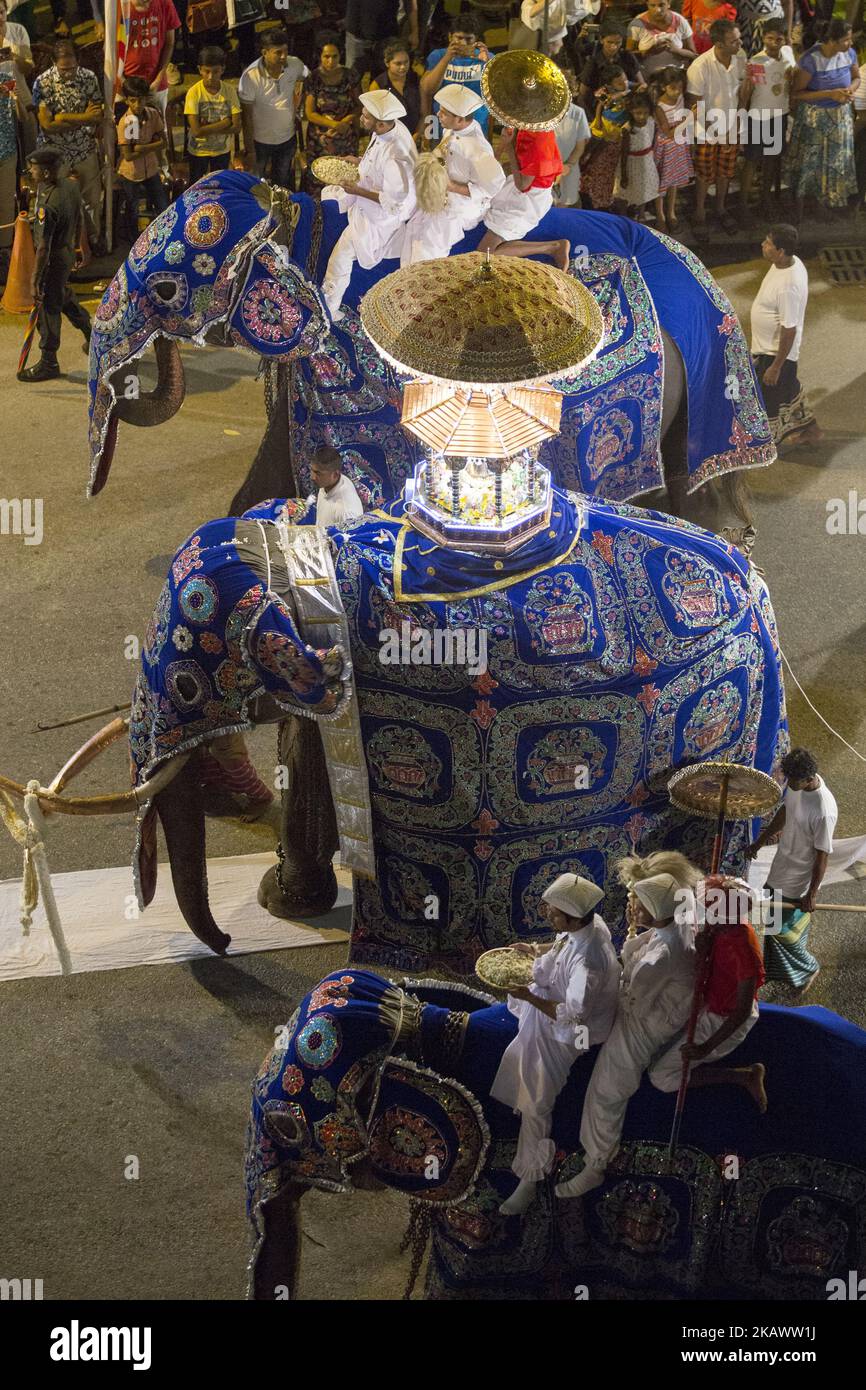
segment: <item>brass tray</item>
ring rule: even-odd
[[[517,951],[510,947],[492,949],[484,953],[475,961],[475,972],[481,982],[488,987],[501,993],[507,993],[511,988],[526,987],[531,983],[534,958]]]

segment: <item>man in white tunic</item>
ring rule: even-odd
[[[350,478],[343,475],[340,453],[332,446],[322,446],[314,455],[311,464],[311,476],[314,487],[318,489],[317,493],[310,495],[307,501],[316,504],[316,525],[321,526],[336,526],[353,517],[361,516],[365,508]]]
[[[361,93],[361,126],[372,135],[364,157],[343,156],[347,161],[358,164],[359,180],[350,189],[329,185],[322,190],[322,198],[336,198],[341,211],[348,213],[349,225],[339,238],[331,254],[322,286],[324,296],[334,322],[342,318],[341,303],[350,280],[355,259],[365,269],[372,269],[382,260],[399,255],[403,225],[415,207],[413,170],[416,157],[416,148],[411,134],[402,119],[407,110],[392,92],[384,89]]]
[[[691,890],[682,888],[672,875],[664,873],[635,882],[631,890],[637,900],[633,915],[639,934],[625,942],[622,955],[623,971],[616,1020],[609,1037],[599,1052],[584,1100],[580,1137],[585,1153],[585,1167],[573,1180],[556,1186],[556,1196],[566,1198],[581,1196],[603,1182],[606,1168],[618,1150],[628,1102],[639,1087],[643,1073],[688,1022],[695,987],[694,900]]]
[[[483,220],[493,198],[505,184],[506,176],[479,124],[472,119],[472,113],[483,106],[481,98],[467,87],[459,84],[448,84],[436,93],[440,122],[446,132],[435,152],[444,160],[449,179],[447,204],[444,212],[434,213],[415,210],[406,227],[402,243],[401,265],[448,256],[451,248]]]
[[[518,948],[535,955],[532,989],[517,989],[509,995],[509,1008],[519,1017],[519,1033],[503,1054],[490,1094],[521,1114],[520,1134],[513,1169],[520,1181],[512,1196],[499,1207],[503,1215],[523,1214],[531,1204],[537,1184],[553,1167],[555,1147],[551,1137],[552,1115],[557,1096],[565,1084],[576,1057],[604,1041],[610,1031],[616,1011],[620,970],[607,925],[593,910],[604,895],[595,884],[570,872],[559,876],[542,894],[551,924],[558,933],[550,947],[534,947],[522,942]]]

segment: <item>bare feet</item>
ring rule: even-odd
[[[768,1100],[765,1088],[766,1069],[764,1064],[758,1063],[748,1068],[749,1076],[746,1087],[756,1104],[761,1114],[766,1113],[768,1106]]]
[[[823,433],[814,421],[805,428],[789,436],[783,441],[785,446],[796,447],[807,445],[814,446],[822,441]]]
[[[820,974],[820,965],[798,991],[800,997],[805,996],[810,990]]]
[[[568,272],[570,259],[570,244],[568,240],[563,239],[558,241],[555,245],[553,256],[554,263],[562,272]]]

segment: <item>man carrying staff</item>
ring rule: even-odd
[[[781,929],[778,934],[764,936],[764,960],[768,979],[793,985],[805,993],[817,978],[821,966],[807,948],[812,914],[815,909],[817,892],[827,871],[838,813],[835,799],[819,774],[817,761],[807,749],[796,748],[786,755],[781,765],[787,784],[782,805],[771,821],[747,850],[748,858],[754,858],[760,848],[781,831],[781,838],[769,872],[766,888],[783,899]]]
[[[70,272],[78,261],[83,214],[81,195],[77,184],[59,175],[63,157],[59,151],[43,145],[28,157],[28,165],[37,187],[34,239],[36,246],[36,259],[32,282],[33,301],[38,305],[40,361],[18,373],[18,380],[29,383],[49,380],[61,376],[57,355],[60,344],[62,314],[84,335],[84,352],[90,351],[91,319],[68,285]]]
[[[465,86],[454,83],[441,88],[437,94],[440,118],[445,134],[435,152],[444,163],[448,178],[447,202],[444,211],[435,213],[416,210],[409,221],[404,234],[401,265],[446,257],[452,247],[483,220],[495,195],[505,186],[506,176],[481,128],[472,115],[483,106],[481,98]]]
[[[361,127],[372,136],[364,156],[341,156],[348,162],[358,165],[358,181],[347,188],[329,185],[322,190],[322,198],[336,199],[342,212],[347,212],[349,224],[338,240],[330,256],[322,287],[324,297],[333,320],[337,322],[343,317],[341,306],[356,260],[365,269],[372,269],[383,260],[398,254],[403,226],[414,207],[414,169],[416,149],[412,135],[401,119],[406,113],[405,107],[390,90],[374,90],[361,94]]]
[[[491,1095],[521,1114],[520,1132],[513,1170],[520,1180],[513,1194],[499,1208],[505,1216],[525,1213],[534,1198],[537,1184],[553,1167],[556,1148],[550,1136],[554,1104],[578,1056],[607,1039],[616,1013],[620,969],[606,924],[594,910],[604,894],[595,884],[571,872],[559,876],[542,894],[549,921],[558,934],[550,945],[534,947],[522,942],[514,948],[534,956],[532,988],[511,989],[508,1008],[519,1017],[519,1033],[505,1051],[491,1089]]]
[[[664,1092],[675,1092],[679,1088],[684,1060],[690,1062],[689,1087],[735,1083],[747,1089],[763,1114],[768,1104],[764,1087],[765,1067],[759,1063],[741,1067],[710,1066],[739,1046],[758,1020],[757,996],[765,978],[761,947],[749,920],[751,897],[749,886],[744,881],[716,875],[704,881],[704,924],[696,938],[697,974],[702,983],[702,995],[692,1043],[684,1043],[679,1039],[651,1067],[648,1074],[653,1086]]]

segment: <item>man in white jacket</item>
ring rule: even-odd
[[[484,219],[493,198],[506,183],[506,175],[484,133],[471,114],[483,106],[483,100],[468,87],[454,83],[442,87],[436,94],[440,120],[445,132],[436,152],[444,162],[448,176],[448,195],[445,211],[433,213],[416,209],[405,228],[400,265],[445,257],[453,246]]]
[[[625,942],[622,955],[623,971],[616,1020],[608,1038],[599,1052],[584,1100],[580,1137],[585,1153],[585,1167],[573,1180],[556,1186],[556,1196],[564,1198],[580,1197],[603,1182],[606,1169],[618,1150],[628,1102],[639,1087],[644,1071],[687,1024],[695,988],[694,899],[691,890],[683,889],[670,874],[661,874],[635,882],[631,890],[638,901],[634,916],[639,935]]]
[[[336,243],[329,260],[322,286],[324,297],[335,323],[342,318],[341,305],[356,260],[365,269],[372,269],[384,259],[399,255],[403,225],[415,207],[413,170],[416,158],[416,148],[411,134],[402,119],[407,110],[394,94],[386,89],[361,93],[361,126],[372,135],[363,158],[343,156],[349,162],[358,163],[359,180],[348,189],[330,184],[322,190],[322,198],[336,199],[342,212],[347,212],[349,224]]]
[[[616,1013],[620,968],[607,926],[594,909],[604,894],[595,884],[570,872],[559,876],[542,894],[548,918],[558,934],[551,946],[534,947],[522,942],[518,948],[535,955],[532,988],[515,989],[509,996],[509,1008],[519,1017],[519,1033],[505,1051],[491,1089],[491,1095],[521,1114],[520,1132],[513,1170],[520,1180],[512,1196],[499,1207],[504,1215],[523,1214],[532,1203],[537,1184],[553,1167],[555,1147],[551,1137],[552,1111],[577,1056],[604,1041],[610,1031]]]

